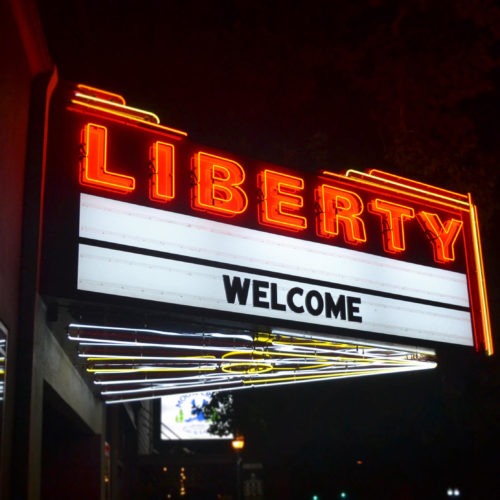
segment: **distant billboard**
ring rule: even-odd
[[[204,410],[213,397],[213,392],[209,391],[169,395],[161,397],[160,436],[162,440],[183,440],[232,439],[234,435],[219,436],[209,432],[211,421],[209,417],[205,416]]]
[[[326,170],[316,174],[298,172],[191,143],[184,132],[160,125],[156,115],[126,106],[122,97],[84,86],[60,88],[52,104],[47,161],[47,199],[57,199],[58,204],[47,204],[42,289],[49,296],[91,300],[139,300],[151,305],[277,326],[323,329],[372,338],[401,339],[460,345],[493,352],[476,209],[470,197],[380,171],[333,173]]]

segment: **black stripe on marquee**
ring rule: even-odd
[[[470,312],[470,308],[468,307],[403,295],[366,288],[334,283],[316,279],[308,278],[282,273],[252,268],[244,266],[226,263],[154,250],[114,243],[82,237],[78,238],[81,244],[148,256],[178,261],[206,266],[216,268],[251,274],[301,283],[339,289],[347,291],[403,301],[454,310]]]

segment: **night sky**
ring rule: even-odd
[[[40,0],[40,8],[49,46],[61,78],[102,88],[124,95],[129,105],[156,112],[164,124],[187,131],[192,141],[299,170],[380,168],[462,192],[471,191],[479,206],[486,254],[487,273],[496,342],[499,349],[497,302],[499,298],[496,225],[498,209],[500,142],[497,138],[500,94],[500,10],[490,1],[301,1],[140,1]],[[433,498],[431,493],[410,497],[405,484],[424,488],[425,482],[460,481],[471,498],[488,498],[496,484],[488,475],[498,460],[500,399],[497,355],[492,360],[444,350],[439,369],[429,372],[253,391],[240,402],[248,436],[248,454],[294,472],[296,490],[305,494],[315,486],[329,495],[340,480],[370,484],[375,490],[389,488],[384,496],[374,493],[360,498]]]

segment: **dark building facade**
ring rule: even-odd
[[[47,49],[35,2],[2,1],[0,5],[2,47],[1,106],[0,162],[2,175],[0,223],[2,239],[0,246],[0,318],[6,339],[6,358],[2,399],[1,480],[1,497],[6,498],[102,498],[104,494],[103,468],[105,417],[103,404],[96,400],[47,327],[45,305],[38,293],[44,153],[48,100],[57,80],[57,73]]]

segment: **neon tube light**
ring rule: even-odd
[[[88,373],[94,377],[94,381],[105,401],[111,403],[120,401],[151,398],[173,393],[191,392],[197,388],[220,390],[263,386],[271,384],[299,383],[413,370],[430,369],[436,366],[433,350],[419,350],[401,346],[352,342],[346,339],[287,331],[260,332],[242,334],[229,332],[193,333],[167,332],[167,331],[72,324],[69,328],[68,338],[79,343],[80,356],[86,360]],[[187,350],[203,354],[185,355]],[[141,341],[145,337],[151,338],[151,343]],[[171,339],[176,339],[179,343],[172,343]]]

